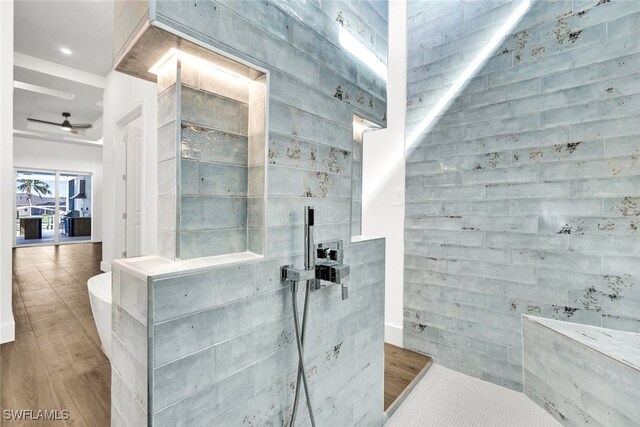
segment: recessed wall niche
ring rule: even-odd
[[[362,187],[363,165],[363,144],[365,132],[380,129],[380,126],[357,115],[353,115],[353,145],[352,151],[353,155],[352,172],[352,195],[351,218],[351,236],[362,236]]]
[[[159,230],[158,243],[160,255],[173,259],[188,259],[244,252],[263,254],[264,241],[266,100],[266,74],[237,63],[228,68],[229,59],[215,53],[198,55],[190,54],[172,48],[150,71],[157,74],[158,102],[158,129]]]

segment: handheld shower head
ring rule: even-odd
[[[314,224],[315,220],[314,216],[314,210],[313,206],[305,206],[305,230],[304,234],[305,244],[305,258],[304,260],[305,270],[311,270],[315,268],[315,260],[316,252],[314,234]]]

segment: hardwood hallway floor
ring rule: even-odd
[[[100,273],[101,243],[18,248],[13,250],[13,310],[16,323],[16,341],[0,346],[1,382],[0,398],[2,413],[1,425],[110,426],[110,362],[101,350],[99,337],[93,321],[86,283],[87,279]],[[34,415],[38,410],[68,410],[69,419],[61,421],[6,421],[4,410],[33,410]]]

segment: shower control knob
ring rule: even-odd
[[[320,264],[322,265],[316,265],[316,279],[321,280],[327,281],[331,281],[331,270],[330,266],[325,264]]]
[[[330,280],[332,283],[341,284],[350,273],[350,266],[342,264],[332,265],[330,268]]]
[[[343,256],[343,251],[340,249],[333,249],[329,250],[329,259],[335,261],[341,261]]]
[[[329,248],[324,248],[321,247],[317,248],[317,258],[320,259],[328,259],[330,255],[330,251],[331,252]]]

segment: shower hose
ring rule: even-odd
[[[315,421],[312,408],[304,363],[303,351],[304,341],[306,330],[310,288],[309,283],[305,281],[305,298],[303,311],[302,332],[300,328],[297,301],[297,294],[298,288],[297,283],[293,284],[292,289],[292,300],[293,314],[295,326],[295,333],[299,359],[296,383],[295,396],[291,419],[290,423],[290,427],[294,426],[297,413],[297,409],[299,401],[301,381],[303,382],[309,415],[312,427],[315,427]]]

